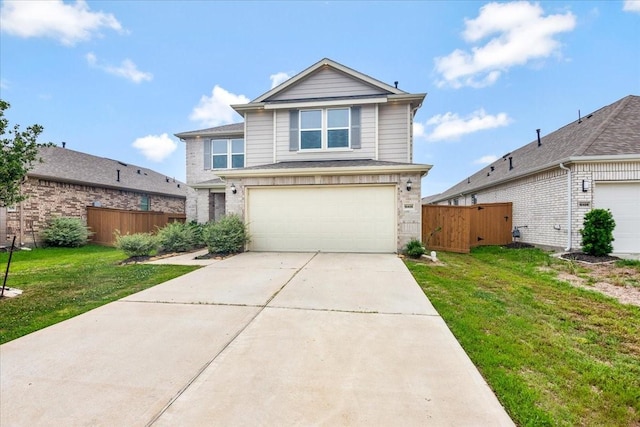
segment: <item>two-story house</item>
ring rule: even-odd
[[[413,163],[413,117],[427,95],[408,93],[329,59],[323,59],[297,75],[246,104],[232,106],[245,120],[241,123],[175,134],[186,143],[187,183],[191,188],[187,203],[187,217],[202,223],[233,212],[246,220],[251,237],[248,250],[268,251],[397,252],[412,238],[421,238],[421,180],[432,166]]]

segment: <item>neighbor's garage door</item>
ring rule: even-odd
[[[251,237],[250,249],[257,251],[310,251],[343,252],[396,252],[396,205],[395,186],[298,186],[296,187],[267,187],[247,189],[247,217],[249,230]]]
[[[613,234],[615,239],[613,243],[614,252],[623,253],[636,253],[640,252],[640,183],[596,183],[594,194],[594,204],[596,208],[610,209],[616,224]]]

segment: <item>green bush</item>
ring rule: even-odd
[[[238,215],[233,214],[224,217],[216,222],[208,223],[203,230],[203,237],[209,253],[222,254],[224,255],[234,253],[238,253],[243,251],[245,246],[250,240],[246,227],[243,221]]]
[[[419,258],[426,253],[426,250],[420,241],[414,238],[406,244],[405,249],[405,253],[410,257],[415,259]]]
[[[191,228],[193,235],[194,243],[194,247],[201,247],[205,246],[203,235],[204,225],[199,223],[193,220],[187,224],[189,228]]]
[[[83,222],[80,218],[66,217],[58,217],[51,220],[47,228],[43,230],[42,235],[45,242],[48,246],[65,247],[80,247],[86,245],[91,234],[88,227]]]
[[[156,251],[159,245],[157,237],[148,233],[138,233],[134,234],[120,235],[118,231],[116,231],[116,247],[121,250],[124,251],[127,256],[132,257],[150,256]]]
[[[178,222],[174,222],[168,224],[157,232],[157,236],[160,247],[167,252],[185,252],[191,250],[196,247],[196,243],[194,235],[194,228],[187,224]]]
[[[612,252],[613,248],[611,243],[614,239],[613,235],[613,231],[615,227],[615,222],[609,209],[594,209],[585,214],[583,228],[580,232],[582,236],[582,251],[590,255],[597,256],[605,256]]]

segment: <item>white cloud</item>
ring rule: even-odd
[[[166,132],[160,135],[149,135],[137,139],[133,142],[132,146],[138,150],[149,160],[156,162],[161,162],[175,151],[177,147],[177,143],[170,138]]]
[[[640,13],[640,1],[638,0],[624,0],[623,10],[629,12],[633,12]]]
[[[425,126],[421,123],[417,122],[413,122],[413,137],[416,138],[422,138],[426,137],[425,132]]]
[[[496,115],[489,115],[482,108],[465,117],[461,118],[458,114],[449,112],[431,117],[426,123],[427,126],[433,126],[433,129],[427,133],[423,133],[427,141],[454,140],[464,135],[473,133],[484,130],[506,126],[512,121],[506,113],[499,113]]]
[[[99,62],[95,54],[89,52],[85,57],[90,66],[95,67],[115,76],[122,77],[135,83],[140,83],[144,81],[151,81],[153,78],[153,74],[151,73],[138,70],[136,64],[129,59],[126,59],[121,62],[120,66],[115,66]]]
[[[8,90],[10,86],[9,85],[9,81],[3,78],[0,78],[0,89],[4,90]]]
[[[278,72],[278,73],[270,75],[271,85],[272,89],[284,82],[290,78],[292,76],[285,72]]]
[[[498,157],[494,155],[485,155],[480,158],[473,161],[474,164],[488,165],[494,162],[498,159]]]
[[[235,122],[237,121],[236,112],[229,106],[235,104],[243,104],[250,101],[245,95],[238,95],[231,93],[216,84],[210,97],[205,95],[201,97],[200,101],[197,106],[193,108],[192,112],[189,117],[191,121],[197,121],[204,125],[212,127]]]
[[[85,0],[78,0],[73,4],[65,3],[61,0],[34,1],[4,1],[0,13],[0,27],[3,32],[23,38],[38,37],[47,37],[55,39],[65,45],[71,46],[81,41],[86,41],[99,34],[100,29],[106,28],[120,32],[124,32],[123,28],[114,15],[101,12],[91,12]]]
[[[573,30],[576,24],[576,17],[571,13],[542,16],[544,12],[538,3],[533,4],[525,1],[507,3],[490,3],[483,6],[477,18],[465,20],[465,29],[462,34],[465,41],[474,44],[470,51],[456,49],[449,55],[435,59],[435,70],[441,77],[437,86],[450,86],[457,89],[463,86],[484,87],[495,83],[506,70],[517,65],[523,65],[532,60],[545,58],[560,52],[560,43],[554,38],[557,34]],[[490,38],[484,45],[476,45],[485,38]]]

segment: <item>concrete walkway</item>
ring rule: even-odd
[[[244,253],[209,265],[196,271],[1,346],[0,351],[0,426],[104,425],[109,426],[292,425],[420,425],[491,426],[514,425],[399,258],[393,255],[281,253]]]

